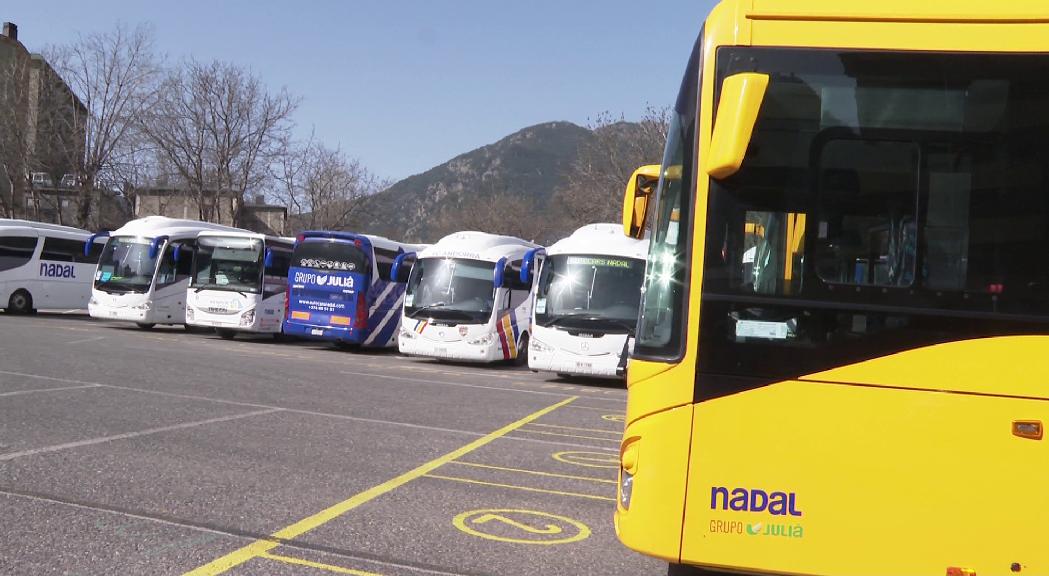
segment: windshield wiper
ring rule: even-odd
[[[408,317],[413,318],[421,312],[432,309],[442,307],[448,304],[445,302],[436,302],[420,307],[413,311],[409,313]]]

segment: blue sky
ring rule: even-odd
[[[0,19],[19,24],[19,39],[32,51],[67,41],[79,32],[105,31],[121,21],[133,25],[147,21],[154,26],[158,49],[171,62],[189,56],[204,60],[220,59],[246,65],[273,87],[285,86],[303,99],[295,118],[302,136],[313,130],[322,141],[343,150],[382,177],[398,179],[419,172],[530,125],[557,119],[584,125],[603,111],[637,120],[648,105],[659,107],[672,103],[690,48],[714,0],[542,0],[508,1],[364,0],[295,2],[195,0],[162,3],[133,0],[7,0],[0,9]]]

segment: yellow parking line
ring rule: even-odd
[[[451,463],[466,466],[529,474],[541,476],[563,478],[567,479],[589,481],[612,484],[617,484],[617,480],[604,479],[580,476],[569,475],[539,471],[496,466],[470,462],[458,461],[458,460]]]
[[[268,538],[258,540],[187,573],[187,576],[213,576],[227,571],[267,552],[280,545],[281,542],[295,538],[328,522],[378,497],[394,490],[505,435],[551,412],[576,400],[579,396],[574,396],[537,411],[442,456],[425,463],[410,471],[360,493],[272,534]]]
[[[606,414],[611,414],[624,415],[617,412],[611,408],[603,408],[599,407],[578,405],[575,405],[570,407],[576,409],[584,409],[589,410],[600,411]]]
[[[526,432],[535,434],[539,434],[555,436],[576,438],[609,441],[616,442],[618,443],[620,439],[616,438],[586,436],[570,434],[551,432],[541,431],[521,428],[518,432]]]
[[[619,436],[623,434],[623,430],[606,430],[586,428],[538,423],[532,423],[531,426],[545,427],[579,431],[612,434]]]
[[[616,501],[616,498],[595,495],[560,491],[515,485],[480,481],[464,478],[454,477],[432,474],[425,474],[424,477],[429,478],[496,487],[507,488],[542,493],[609,501]]]
[[[341,574],[347,574],[355,576],[383,576],[376,573],[350,569],[338,566],[314,562],[298,558],[284,556],[263,552],[257,557],[294,565],[299,565]]]

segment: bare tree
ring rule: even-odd
[[[0,194],[0,217],[15,217],[20,211],[16,203],[27,192],[32,192],[30,177],[31,147],[29,108],[29,76],[30,58],[28,53],[13,49],[0,62],[0,167],[8,183],[6,193]]]
[[[217,61],[205,64],[190,60],[169,73],[161,85],[156,104],[143,117],[142,127],[157,150],[160,161],[172,168],[194,199],[202,221],[220,221],[227,218],[236,224],[240,223],[245,191],[262,187],[270,173],[268,169],[291,128],[291,116],[299,104],[285,89],[275,92],[268,91],[260,79],[249,71],[236,65]],[[236,213],[223,215],[219,194],[232,194]]]
[[[76,217],[78,225],[88,227],[93,209],[93,198],[99,187],[111,189],[120,186],[143,142],[136,133],[142,113],[153,105],[159,70],[152,29],[144,24],[131,29],[122,24],[111,31],[81,36],[70,45],[51,48],[47,58],[79,99],[82,106],[72,105],[74,113],[58,115],[55,121],[71,123],[63,129],[84,135],[82,140],[66,150],[67,160],[74,168],[78,189]]]
[[[289,207],[291,215],[297,226],[306,229],[324,229],[337,230],[346,228],[352,221],[360,217],[365,204],[364,199],[387,186],[356,159],[347,159],[339,149],[332,149],[314,140],[312,136],[304,143],[298,144],[285,137],[274,165],[275,179],[278,184],[275,194],[277,199]]]
[[[643,165],[657,163],[661,160],[669,123],[669,110],[649,107],[638,123],[628,123],[607,113],[601,114],[589,127],[595,136],[581,148],[578,157],[566,174],[565,186],[555,194],[554,203],[555,211],[563,221],[562,227],[569,230],[591,222],[616,221],[620,218],[623,192],[628,179],[635,169]]]

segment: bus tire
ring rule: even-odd
[[[30,314],[33,310],[33,303],[31,294],[26,289],[19,289],[10,296],[6,312],[13,314]]]
[[[529,337],[528,333],[524,333],[521,338],[521,340],[517,348],[517,355],[513,362],[514,366],[527,366],[528,360],[528,355]]]
[[[235,330],[223,329],[215,329],[219,337],[226,340],[231,340],[235,338],[236,334]]]
[[[155,323],[136,323],[137,327],[143,330],[152,330],[155,325]]]

